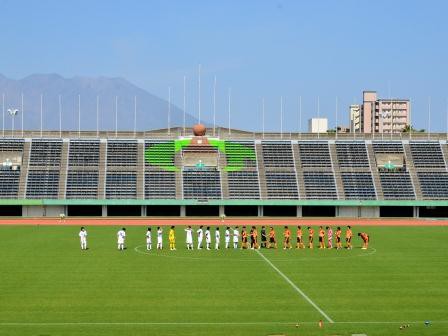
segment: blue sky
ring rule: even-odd
[[[58,73],[64,76],[101,76],[122,77],[165,99],[170,85],[174,102],[182,108],[183,75],[187,76],[187,111],[197,115],[197,66],[202,63],[202,117],[211,120],[213,77],[217,75],[217,120],[227,126],[227,90],[232,89],[232,127],[261,130],[261,98],[266,100],[266,129],[280,130],[280,96],[284,97],[284,130],[296,131],[299,125],[297,104],[298,96],[302,96],[302,129],[306,129],[306,119],[317,115],[317,96],[320,101],[320,115],[329,117],[332,127],[335,122],[335,101],[338,96],[339,124],[348,124],[348,105],[361,99],[362,90],[377,90],[382,97],[411,98],[413,105],[413,123],[419,128],[428,128],[428,97],[431,97],[431,131],[446,131],[448,88],[448,1],[365,1],[359,0],[309,1],[263,0],[181,1],[104,1],[100,0],[52,1],[0,0],[0,73],[17,80],[33,73]]]

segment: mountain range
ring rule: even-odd
[[[16,130],[21,127],[22,117],[25,130],[39,130],[41,123],[41,95],[42,97],[42,130],[59,130],[60,105],[62,113],[62,130],[78,130],[78,112],[80,109],[80,130],[96,130],[97,124],[97,96],[98,98],[99,130],[115,130],[116,117],[117,115],[117,129],[130,131],[134,130],[134,100],[137,100],[136,126],[138,131],[167,128],[168,122],[168,102],[152,94],[122,78],[96,77],[98,78],[82,77],[65,78],[57,74],[34,74],[19,80],[10,79],[0,74],[0,107],[3,108],[3,96],[4,94],[5,124],[5,129],[12,129],[12,116],[8,113],[8,109],[19,109],[14,121]],[[183,111],[172,103],[170,115],[171,127],[183,125]],[[197,120],[192,116],[186,113],[186,125],[191,127]],[[23,93],[23,112],[21,101]],[[79,110],[79,96],[81,101]]]

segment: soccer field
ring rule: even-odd
[[[79,226],[0,226],[0,233],[3,238],[0,248],[0,335],[276,335],[448,335],[448,227],[363,227],[372,236],[369,250],[360,250],[361,241],[356,236],[354,250],[282,250],[186,250],[184,245],[185,237],[184,227],[176,227],[177,251],[145,251],[145,226],[127,227],[127,249],[121,252],[116,250],[116,233],[119,228],[114,226],[92,227],[87,226],[89,249],[81,252],[78,238]],[[409,328],[398,330],[401,324],[410,324]],[[153,249],[155,245],[155,227],[153,227]],[[281,236],[282,227],[278,227],[277,237]],[[318,320],[323,320],[323,328],[318,327]],[[163,234],[167,238],[168,226]],[[431,321],[426,327],[424,321]]]

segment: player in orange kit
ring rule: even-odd
[[[269,239],[268,248],[273,248],[277,249],[277,242],[275,236],[275,231],[273,227],[271,225],[269,233]]]
[[[351,242],[353,234],[351,228],[351,226],[347,226],[346,235],[346,248],[348,249],[352,249],[352,244]]]
[[[342,245],[341,240],[342,231],[340,227],[337,227],[336,234],[336,246],[337,250],[342,249]]]
[[[362,238],[363,242],[363,244],[362,249],[366,249],[368,248],[369,240],[369,235],[367,233],[361,232],[362,233],[358,233],[358,237],[359,236]]]
[[[311,249],[313,248],[314,234],[314,229],[312,227],[308,227],[309,233],[309,248]]]
[[[241,236],[242,242],[241,249],[247,249],[248,245],[247,247],[248,238],[246,230],[246,228],[244,225],[242,229]]]
[[[301,227],[302,226],[298,226],[297,231],[297,243],[296,248],[303,248],[305,247],[303,241],[303,233]]]
[[[292,248],[291,246],[290,239],[291,235],[291,231],[289,230],[288,226],[285,226],[284,235],[284,248],[282,249],[287,249],[287,248],[291,249]]]
[[[325,232],[322,226],[321,227],[320,225],[318,234],[319,236],[319,249],[325,249],[324,236],[325,238]]]

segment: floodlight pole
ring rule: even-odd
[[[214,79],[213,94],[213,136],[215,136],[216,122],[216,91],[217,79],[215,75]]]
[[[335,116],[336,120],[335,131],[335,139],[339,138],[338,137],[338,97],[336,97],[335,108]]]
[[[299,138],[301,138],[302,124],[302,98],[300,95],[298,101],[299,117]]]
[[[185,136],[186,130],[186,76],[184,76],[183,79],[183,133]]]
[[[21,113],[22,111],[21,120],[21,136],[23,139],[24,135],[24,95],[25,94],[21,93]]]
[[[96,133],[98,139],[99,137],[99,97],[97,94],[96,101]]]
[[[3,92],[2,97],[2,113],[3,111],[2,118],[2,136],[5,137],[5,95]]]
[[[115,96],[115,138],[117,138],[118,128],[118,96]]]
[[[428,97],[428,139],[430,138],[431,128],[431,97]]]
[[[80,126],[81,120],[81,96],[79,93],[78,98],[78,138],[82,137],[81,136],[81,124]]]
[[[40,97],[40,136],[42,139],[43,135],[43,94],[41,94]]]
[[[265,135],[265,101],[263,97],[262,99],[262,139],[264,139]]]
[[[201,121],[201,64],[199,64],[198,69],[198,122],[200,125]]]
[[[228,91],[228,134],[230,137],[231,133],[231,128],[230,130],[231,124],[231,88],[229,88]]]
[[[59,116],[59,133],[61,139],[62,137],[62,98],[60,94],[58,97]]]
[[[170,125],[171,119],[170,121],[171,107],[171,87],[168,87],[168,129],[167,131],[169,136],[171,133],[170,129]]]
[[[136,138],[136,134],[137,118],[137,96],[134,96],[134,128],[133,130],[134,134],[134,138]]]
[[[318,114],[317,123],[317,128],[318,140],[320,137],[320,100],[318,95],[317,100],[317,116]]]
[[[280,131],[281,139],[283,139],[283,96],[281,96],[280,99]]]

